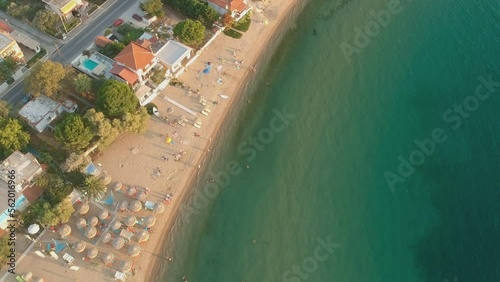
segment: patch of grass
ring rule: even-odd
[[[228,36],[236,39],[240,39],[243,35],[243,34],[237,31],[230,28],[226,28],[224,31],[224,34]]]
[[[27,67],[30,68],[41,58],[47,54],[46,50],[42,48],[40,52],[39,52],[26,63]]]
[[[80,21],[80,19],[75,17],[76,18],[74,18],[70,21],[66,23],[65,24],[67,31],[69,32],[75,28],[75,27],[79,25]]]
[[[233,28],[234,28],[240,31],[244,32],[248,31],[250,26],[251,22],[250,16],[248,14],[241,19],[238,22],[234,23]]]

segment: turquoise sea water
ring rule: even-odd
[[[334,1],[312,1],[301,15],[272,58],[257,87],[249,91],[250,105],[242,101],[238,116],[231,117],[207,167],[166,243],[164,254],[175,258],[171,263],[163,263],[155,281],[180,281],[184,274],[189,281],[245,282],[256,281],[382,281],[395,282],[432,281],[500,281],[499,253],[500,223],[499,131],[500,87],[483,81],[490,79],[500,82],[500,3],[495,0],[442,0],[402,1],[398,6],[386,0],[360,1]],[[342,43],[354,45],[356,30],[372,24],[375,15],[389,9],[393,10],[391,18],[376,32],[347,60],[341,48]],[[207,189],[207,181],[215,177],[209,172],[228,171],[227,165],[239,164],[236,170],[218,194],[213,186]],[[294,116],[283,129],[274,117],[285,110]],[[260,136],[259,145],[249,145],[252,136]],[[418,164],[413,172],[406,161]],[[391,188],[386,178],[389,174],[394,184]]]

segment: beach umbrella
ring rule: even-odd
[[[148,240],[150,235],[148,231],[144,229],[141,229],[135,234],[137,238],[138,243],[143,242],[144,242]]]
[[[109,213],[108,210],[101,210],[99,213],[98,217],[100,218],[98,219],[104,220],[108,218],[109,217]]]
[[[105,173],[102,173],[104,174],[100,177],[103,182],[104,185],[109,185],[107,184],[111,183],[112,179],[110,175],[109,177],[109,174]]]
[[[160,213],[164,212],[164,210],[165,208],[163,203],[161,202],[157,202],[159,203],[156,203],[153,209],[153,212],[156,213]]]
[[[90,248],[87,252],[87,257],[91,259],[95,258],[96,257],[98,253],[98,249],[94,247]]]
[[[106,232],[106,234],[105,232],[101,238],[101,242],[106,243],[110,242],[112,238],[111,234],[108,232]]]
[[[132,197],[137,193],[137,189],[133,186],[129,186],[127,189],[126,194],[127,196]]]
[[[80,253],[84,251],[86,247],[86,243],[83,241],[77,241],[73,246],[74,251],[78,253]]]
[[[136,245],[137,244],[133,244],[129,246],[127,251],[128,255],[132,256],[130,257],[135,257],[139,255],[141,249],[140,246]]]
[[[168,136],[167,135],[166,142],[167,144],[171,144],[172,142],[172,138]]]
[[[123,272],[127,272],[131,270],[133,265],[131,261],[127,260],[125,260],[120,263],[120,270]]]
[[[98,218],[95,216],[93,216],[89,218],[88,221],[88,225],[91,226],[96,226],[98,222]]]
[[[131,227],[135,225],[136,223],[136,217],[134,216],[127,216],[124,221],[124,224],[129,227]]]
[[[139,201],[144,201],[146,198],[146,193],[142,191],[140,192],[136,195],[136,199]]]
[[[113,186],[113,190],[116,191],[120,191],[122,189],[123,185],[121,182],[115,182],[115,184]]]
[[[151,215],[144,218],[144,225],[147,227],[151,227],[155,225],[156,221],[156,217]]]
[[[78,207],[78,211],[81,215],[85,214],[89,211],[90,207],[88,203],[86,202],[84,203],[83,203]]]
[[[82,229],[87,226],[87,222],[84,218],[80,218],[76,220],[76,225],[78,229]]]
[[[114,259],[114,255],[111,253],[106,253],[108,254],[104,254],[104,256],[102,258],[103,263],[107,265],[111,264],[112,263]]]
[[[121,211],[124,211],[128,209],[128,202],[125,200],[121,202],[119,206],[119,210]]]
[[[140,201],[136,200],[135,200],[131,202],[129,206],[129,209],[134,212],[139,212],[142,208],[142,203]]]
[[[39,232],[40,228],[41,227],[37,224],[31,224],[28,228],[28,233],[31,234],[35,234]]]
[[[84,232],[84,236],[86,236],[88,238],[94,238],[96,236],[97,232],[96,228],[92,226],[90,226],[86,228]]]
[[[26,281],[31,279],[32,277],[32,272],[28,272],[22,275],[22,279],[24,279]]]
[[[116,230],[118,230],[121,226],[122,225],[121,222],[115,219],[111,224],[110,228],[115,231]]]
[[[63,225],[59,228],[58,232],[62,237],[66,237],[66,236],[70,235],[71,231],[71,227],[69,225],[65,224]]]
[[[117,237],[115,238],[114,238],[111,244],[112,244],[113,248],[117,250],[121,249],[124,245],[125,244],[125,240],[121,237]]]

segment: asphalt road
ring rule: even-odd
[[[118,0],[96,18],[92,20],[88,20],[81,24],[86,25],[78,34],[72,36],[72,38],[66,43],[60,46],[59,47],[59,52],[55,52],[48,57],[51,60],[67,64],[82,52],[84,48],[90,45],[94,41],[97,36],[101,35],[106,28],[112,24],[114,20],[118,18],[135,3],[138,1],[136,0]],[[20,81],[4,95],[0,99],[5,100],[11,104],[18,104],[27,94],[24,90],[24,82]]]

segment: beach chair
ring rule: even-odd
[[[16,281],[22,282],[26,281],[20,276],[16,276]]]

